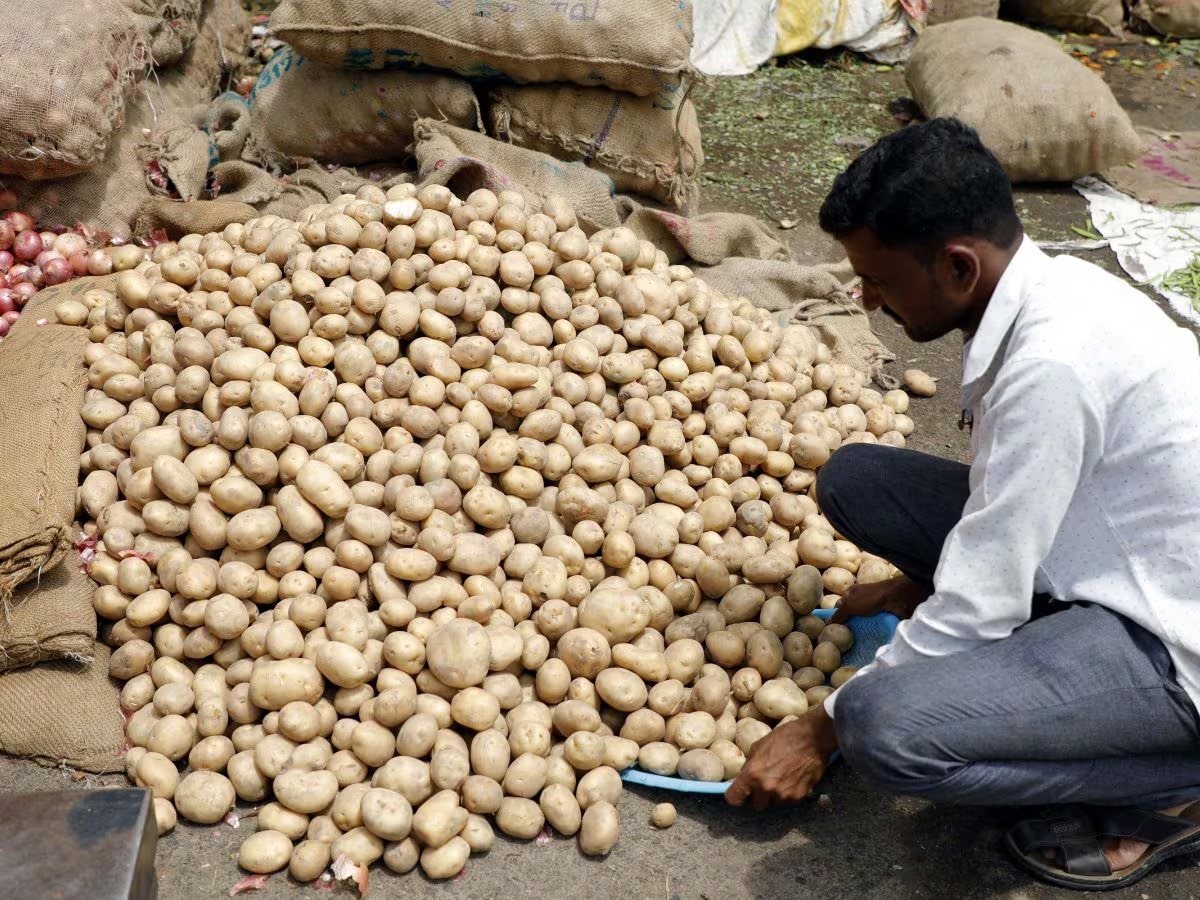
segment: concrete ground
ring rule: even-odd
[[[946,808],[875,795],[844,765],[832,770],[820,790],[829,800],[763,814],[728,808],[720,797],[669,794],[644,788],[627,789],[621,800],[622,837],[607,861],[583,858],[573,840],[555,838],[543,847],[499,838],[491,853],[471,860],[463,876],[438,886],[415,874],[400,878],[379,868],[372,871],[370,897],[431,896],[450,898],[626,897],[659,900],[756,900],[760,898],[979,898],[1065,898],[1077,895],[1041,886],[1008,861],[1000,838],[1011,815],[1002,811]],[[886,105],[905,94],[902,74],[832,54],[707,87],[698,95],[709,163],[704,208],[745,211],[790,226],[780,232],[801,261],[829,261],[841,258],[837,246],[815,227],[815,212],[833,176],[853,155],[855,148],[895,127]],[[1193,59],[1170,49],[1070,38],[1084,44],[1138,125],[1200,130],[1196,90],[1200,72]],[[875,316],[872,323],[898,358],[889,370],[922,367],[940,380],[936,397],[913,403],[918,430],[910,446],[960,460],[966,459],[966,435],[957,429],[960,349],[957,337],[914,346],[887,317]],[[250,818],[240,828],[180,826],[160,842],[157,857],[160,895],[165,898],[222,897],[241,875],[235,865],[237,846],[254,824]],[[1070,239],[1087,214],[1083,201],[1067,187],[1019,191],[1023,215],[1034,238]],[[0,761],[0,791],[15,793],[121,784],[121,777],[87,778],[10,759]],[[1200,897],[1200,858],[1176,860],[1130,890],[1112,895],[1129,900],[1178,900]],[[659,833],[648,824],[652,804],[666,799],[676,803],[681,817],[672,829]],[[276,874],[258,897],[299,897],[318,893]],[[1115,258],[1105,251],[1083,256],[1116,272]],[[1099,62],[1104,49],[1118,49],[1118,56]]]

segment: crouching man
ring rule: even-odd
[[[1018,861],[1046,882],[1093,891],[1131,884],[1169,857],[1200,848],[1200,362],[1195,336],[1176,325],[1139,291],[1090,264],[1067,257],[1048,258],[1023,234],[1005,172],[968,126],[942,118],[899,131],[871,147],[838,178],[820,213],[821,227],[841,241],[862,283],[863,304],[894,317],[915,342],[933,341],[956,330],[963,334],[962,416],[972,428],[970,466],[899,448],[858,444],[840,449],[820,471],[815,491],[822,511],[843,536],[898,566],[903,577],[847,591],[838,617],[892,610],[903,618],[893,642],[821,706],[763,738],[726,795],[734,805],[795,802],[810,794],[835,748],[877,790],[955,804],[1031,807],[1029,817],[1009,831],[1005,842]]]

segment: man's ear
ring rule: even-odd
[[[971,243],[952,241],[945,246],[942,255],[943,276],[956,292],[966,296],[973,293],[981,278],[982,272],[982,261],[976,248]]]

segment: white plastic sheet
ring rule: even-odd
[[[776,16],[778,0],[693,0],[693,24],[694,38],[691,59],[693,66],[702,73],[713,76],[744,75],[752,72],[773,55],[778,39],[778,28]]]
[[[1092,222],[1096,230],[1107,239],[1121,266],[1132,278],[1151,287],[1167,301],[1172,309],[1190,322],[1200,325],[1200,315],[1188,297],[1153,284],[1171,272],[1188,267],[1200,250],[1200,207],[1169,209],[1142,203],[1093,178],[1084,178],[1075,183],[1076,190],[1087,199]]]

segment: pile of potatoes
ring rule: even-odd
[[[834,363],[806,326],[781,327],[746,301],[723,296],[624,227],[585,236],[568,204],[551,199],[533,213],[520,195],[479,190],[462,200],[440,187],[367,188],[289,221],[271,216],[158,246],[110,292],[95,290],[57,307],[57,320],[90,329],[80,513],[96,543],[89,570],[128,721],[128,775],[153,790],[160,831],[177,820],[216,824],[240,801],[262,805],[239,859],[245,870],[313,879],[339,858],[447,879],[493,843],[493,829],[528,840],[548,826],[601,856],[617,841],[620,770],[634,764],[660,774],[717,781],[736,775],[752,745],[778,723],[807,710],[851,674],[840,662],[852,635],[810,614],[855,584],[891,577],[891,566],[839,539],[810,496],[816,471],[839,445],[861,440],[902,446],[912,427],[906,393],[872,391],[862,373]]]

